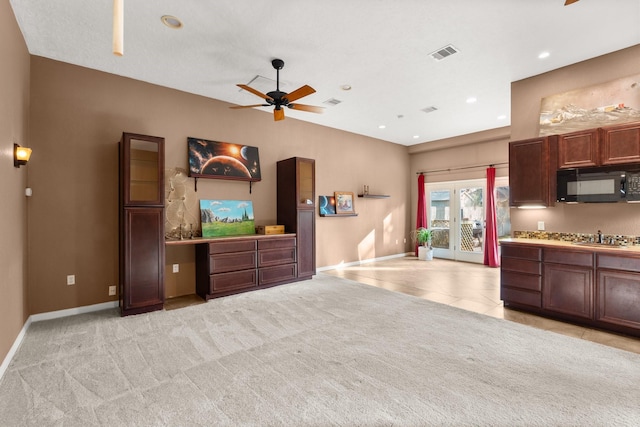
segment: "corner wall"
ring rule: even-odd
[[[406,147],[288,118],[281,122],[274,122],[272,113],[255,110],[229,110],[230,104],[118,76],[34,56],[31,60],[31,101],[30,130],[35,154],[28,173],[34,196],[30,198],[29,232],[29,314],[58,310],[116,300],[108,295],[108,286],[118,283],[118,169],[117,144],[123,131],[165,137],[166,153],[165,168],[187,167],[187,136],[258,146],[263,180],[253,184],[252,194],[246,182],[199,179],[197,195],[198,199],[217,199],[252,200],[257,225],[276,224],[276,161],[295,156],[316,159],[316,195],[332,195],[334,191],[360,191],[365,183],[373,193],[390,194],[388,199],[355,199],[357,217],[321,218],[316,208],[316,258],[318,268],[407,252],[403,239],[408,236],[409,158]],[[180,274],[167,273],[167,285],[183,294],[194,287],[192,250],[167,247],[167,264],[180,263]],[[65,277],[70,274],[76,274],[76,286],[67,286]]]
[[[8,1],[2,1],[0,5],[0,50],[2,59],[0,63],[0,157],[0,216],[3,222],[3,228],[0,234],[0,310],[0,362],[5,358],[28,317],[27,304],[27,201],[24,193],[27,183],[28,166],[19,168],[13,167],[13,143],[25,146],[31,146],[27,132],[28,122],[29,78],[29,53]]]

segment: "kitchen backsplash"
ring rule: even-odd
[[[598,242],[598,234],[580,233],[566,233],[539,231],[515,231],[513,235],[514,238],[522,238],[546,240],[553,240],[571,242]],[[640,236],[629,236],[604,234],[602,236],[603,242],[614,245],[640,245]]]

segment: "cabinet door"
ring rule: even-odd
[[[307,208],[315,206],[315,161],[310,159],[297,158],[297,174],[298,178],[297,191],[297,200],[299,208]]]
[[[587,319],[593,319],[594,316],[593,309],[594,302],[593,297],[593,269],[578,266],[559,264],[545,263],[543,277],[543,308],[550,311]]]
[[[315,211],[310,209],[308,210],[298,210],[297,238],[298,246],[297,254],[298,258],[298,278],[311,278],[311,276],[316,274],[315,261]]]
[[[124,133],[121,141],[120,152],[120,161],[122,202],[124,206],[164,206],[164,138],[128,133]]]
[[[640,274],[636,273],[621,271],[603,270],[599,269],[597,277],[598,303],[597,320],[608,323],[640,329]]]
[[[588,130],[559,135],[558,138],[558,168],[575,168],[582,167],[597,166],[600,160],[598,147],[599,145],[599,133],[597,129]]]
[[[602,128],[601,129],[601,161],[602,165],[614,165],[640,162],[640,123],[634,123]]]
[[[161,309],[164,302],[164,217],[162,208],[125,208],[123,214],[124,238],[122,252],[123,271],[122,284],[123,288],[121,294],[123,315],[132,314]]]
[[[510,206],[525,206],[529,205],[550,206],[554,205],[556,188],[555,180],[557,160],[557,137],[553,136],[513,142],[509,143],[509,173],[510,195]]]

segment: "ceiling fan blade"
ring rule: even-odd
[[[260,107],[269,106],[269,104],[256,104],[252,105],[236,106],[234,106],[228,107],[231,109],[238,109],[249,108]]]
[[[274,109],[274,121],[277,121],[284,120],[285,117],[283,109]]]
[[[296,110],[304,111],[316,113],[321,113],[325,112],[323,107],[318,107],[309,105],[299,104],[289,104],[288,107],[293,109]]]
[[[264,99],[273,100],[271,97],[256,90],[247,85],[241,84],[237,84],[237,86],[258,96]]]
[[[578,1],[580,0],[566,0],[564,5],[566,6],[577,2]]]
[[[307,85],[305,85],[301,87],[288,94],[283,98],[287,99],[290,103],[305,96],[315,93],[315,89]]]

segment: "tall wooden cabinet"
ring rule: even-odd
[[[285,232],[297,234],[296,247],[298,260],[297,275],[299,280],[309,279],[316,273],[315,248],[315,160],[297,157],[286,159],[277,162],[277,224],[285,226]]]
[[[164,230],[164,138],[128,133],[123,133],[120,143],[119,167],[120,227],[119,245],[120,257],[120,305],[122,316],[162,309],[164,304],[164,265],[165,253]]]

